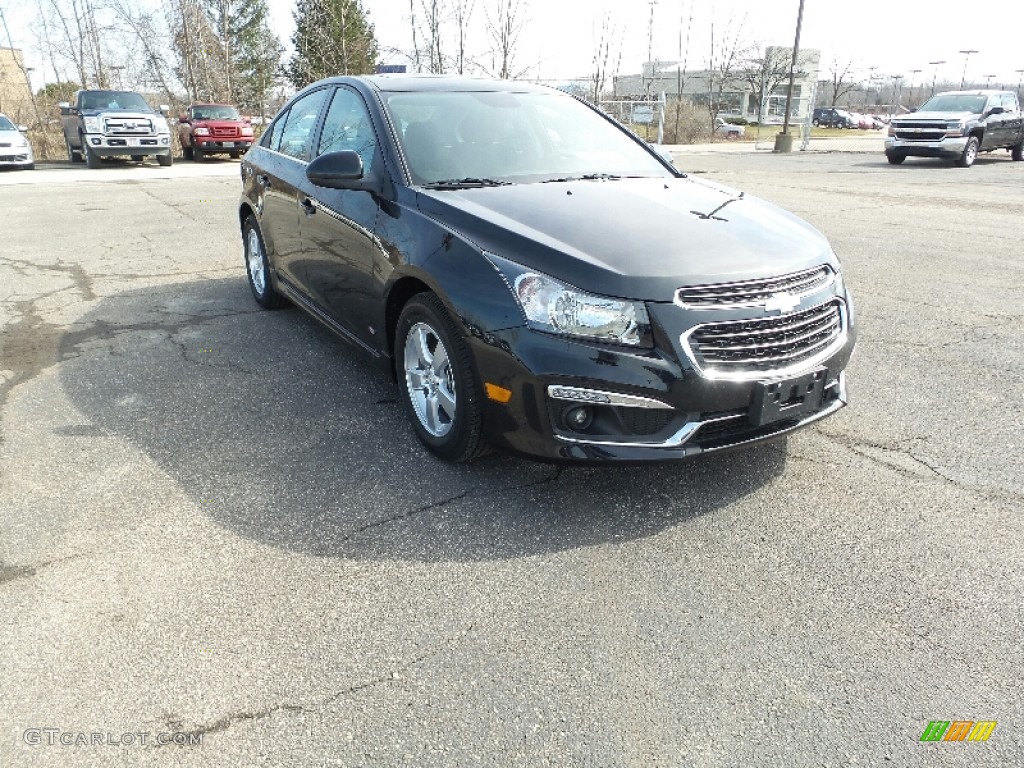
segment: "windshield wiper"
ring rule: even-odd
[[[425,183],[424,187],[435,189],[453,189],[479,187],[490,187],[510,185],[512,182],[495,179],[471,177],[464,177],[466,178],[443,180]]]

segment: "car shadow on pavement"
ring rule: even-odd
[[[433,458],[421,447],[397,402],[397,388],[389,375],[300,311],[259,312],[241,274],[233,279],[202,280],[129,291],[104,300],[62,337],[59,351],[61,384],[84,422],[57,430],[66,434],[115,436],[129,442],[177,483],[205,515],[234,533],[272,546],[309,554],[355,558],[439,561],[513,558],[646,537],[727,506],[764,486],[784,470],[786,453],[771,445],[681,463],[633,467],[562,467],[496,454],[467,465],[450,465]]]

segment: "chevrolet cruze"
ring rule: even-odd
[[[834,413],[847,403],[845,370],[855,344],[854,309],[836,255],[823,235],[793,215],[754,197],[679,172],[644,142],[586,103],[557,90],[514,82],[428,76],[373,76],[328,78],[304,89],[284,107],[243,161],[239,222],[250,289],[262,308],[297,305],[393,372],[414,432],[430,451],[449,461],[467,461],[494,447],[546,461],[666,461],[776,438]]]

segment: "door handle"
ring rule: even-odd
[[[270,178],[264,174],[258,174],[256,178],[259,185],[267,189],[271,189],[272,185]]]
[[[318,211],[314,203],[307,197],[301,201],[301,206],[304,212],[308,216],[312,216]]]

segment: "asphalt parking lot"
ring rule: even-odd
[[[0,178],[0,617],[0,765],[379,766],[411,765],[562,766],[1012,766],[1024,755],[1024,395],[1024,164],[985,155],[969,170],[918,160],[893,169],[880,154],[694,153],[680,155],[680,167],[776,201],[829,235],[855,294],[861,341],[849,372],[852,407],[787,441],[680,464],[646,468],[564,469],[495,455],[468,466],[448,466],[425,454],[397,407],[392,381],[299,311],[259,312],[245,283],[235,211],[238,163],[118,166],[88,173],[58,166]],[[933,720],[997,721],[988,742],[919,742]]]

